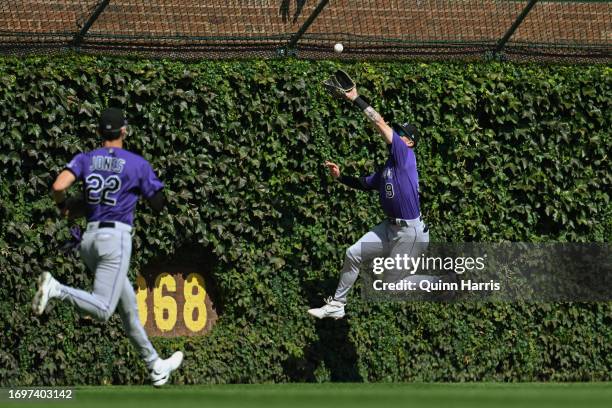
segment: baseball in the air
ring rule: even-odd
[[[334,50],[336,53],[340,53],[342,52],[344,48],[342,44],[340,43],[336,43],[334,46]]]

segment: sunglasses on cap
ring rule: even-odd
[[[392,126],[393,130],[401,137],[403,136],[406,137],[412,141],[415,148],[418,142],[419,134],[417,128],[413,125],[407,122],[402,124],[397,123],[393,123]]]

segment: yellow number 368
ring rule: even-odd
[[[182,305],[182,319],[187,330],[194,332],[198,332],[205,328],[207,322],[206,295],[204,280],[200,274],[190,273],[184,281],[182,293],[177,293],[177,281],[176,277],[165,272],[156,277],[153,290],[152,309],[155,326],[162,332],[170,331],[175,328],[178,316],[178,309]],[[149,312],[149,306],[147,299],[149,293],[144,277],[138,276],[136,280],[137,290],[136,294],[140,321],[144,327],[147,323]]]

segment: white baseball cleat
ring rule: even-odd
[[[150,376],[153,386],[160,387],[167,383],[170,377],[170,374],[175,370],[181,366],[184,356],[181,351],[174,352],[168,359],[162,359],[158,358],[154,363],[150,371]]]
[[[320,319],[327,318],[332,318],[336,320],[343,318],[345,314],[344,308],[345,304],[339,301],[335,301],[331,296],[324,300],[326,304],[322,308],[317,308],[309,309],[308,313],[313,316]]]
[[[59,295],[59,282],[56,281],[49,272],[43,272],[38,279],[38,289],[36,293],[32,302],[32,306],[34,313],[41,316],[44,312],[49,300],[50,299]]]

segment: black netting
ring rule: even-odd
[[[321,0],[278,0],[210,1],[180,0],[161,1],[135,0],[86,1],[67,0],[0,1],[0,52],[4,54],[36,54],[72,51],[101,54],[129,54],[191,58],[281,57],[288,55],[310,58],[373,58],[480,59],[494,56],[515,60],[566,60],[592,62],[610,62],[612,53],[612,2],[599,0],[583,1],[537,1],[505,44],[500,41],[530,2],[526,0],[342,0],[325,2],[319,14],[314,13]],[[332,46],[339,41],[344,45],[344,53],[335,54]],[[313,21],[304,32],[304,22]]]

